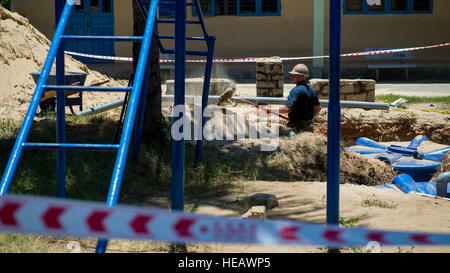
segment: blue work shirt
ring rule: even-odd
[[[319,100],[314,89],[307,84],[305,80],[297,84],[297,86],[292,89],[289,94],[287,101],[285,105],[292,110],[291,111],[288,116],[289,116],[290,120],[295,121],[300,120],[305,121],[314,119],[314,107],[320,105]]]

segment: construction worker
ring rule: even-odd
[[[288,114],[289,120],[288,126],[292,128],[295,132],[302,131],[313,131],[313,125],[312,120],[317,117],[321,109],[319,100],[314,89],[307,84],[306,80],[310,74],[307,66],[303,64],[298,64],[289,72],[291,83],[296,84],[296,85],[290,92],[286,104],[280,107],[277,111],[281,114]],[[291,131],[289,135],[292,135]]]

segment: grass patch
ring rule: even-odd
[[[390,94],[384,94],[382,95],[377,95],[376,98],[376,102],[384,102],[391,103],[401,98],[408,100],[407,104],[408,103],[441,103],[450,104],[450,96],[429,97],[413,96],[406,96]]]
[[[351,218],[339,217],[339,224],[340,226],[350,228],[355,226],[355,225],[358,221],[358,219]]]
[[[376,207],[390,209],[396,209],[398,206],[399,205],[394,202],[388,202],[375,199],[366,199],[361,202],[361,206],[366,207]]]
[[[67,170],[66,185],[68,198],[96,201],[106,201],[110,181],[116,156],[115,152],[77,150],[73,151],[69,150],[66,154],[66,166]],[[152,187],[157,185],[170,192],[172,173],[171,142],[158,145],[142,144],[138,162],[135,166],[128,162],[123,179],[119,201],[123,203],[138,204],[151,194]],[[186,144],[185,181],[185,187],[186,193],[200,196],[218,196],[226,194],[233,186],[232,182],[243,178],[244,172],[235,165],[222,161],[219,153],[205,149],[203,154],[204,162],[197,169],[193,169],[194,153],[195,147]],[[24,150],[9,191],[14,193],[47,196],[56,196],[56,151]],[[67,143],[113,143],[113,138],[117,125],[117,121],[107,118],[105,114],[91,117],[75,118],[68,117],[67,126]],[[1,120],[0,125],[0,170],[4,170],[8,161],[13,146],[20,127],[20,122],[9,120]],[[52,114],[47,114],[33,124],[29,137],[27,141],[51,143],[55,142],[56,124]]]

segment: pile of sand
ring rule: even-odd
[[[327,157],[327,137],[317,134],[306,132],[298,135],[293,140],[284,140],[280,142],[280,149],[282,152],[272,160],[271,164],[279,164],[289,166],[289,171],[299,177],[303,177],[307,180],[312,179],[322,178],[321,181],[326,181]],[[378,160],[371,160],[363,157],[356,153],[341,150],[340,163],[340,182],[363,185],[372,186],[391,183],[396,174],[392,167],[385,164]]]
[[[46,37],[30,24],[27,19],[0,6],[0,69],[1,73],[0,80],[0,116],[12,118],[21,118],[25,114],[35,88],[35,84],[30,74],[32,72],[40,72],[46,58],[49,47],[51,43]],[[86,81],[85,85],[89,85],[101,82],[107,82],[104,86],[117,86],[122,84],[96,71],[89,70],[84,64],[75,60],[71,56],[66,56],[65,61],[65,67],[66,71],[75,72],[85,72],[89,74]],[[94,99],[103,96],[98,94],[91,97],[88,93],[85,99]],[[108,97],[107,102],[112,100]]]

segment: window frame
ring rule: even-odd
[[[428,0],[430,3],[430,10],[416,11],[413,8],[414,4],[413,0],[407,0],[407,10],[403,11],[395,11],[391,10],[391,0],[385,0],[385,10],[383,11],[374,11],[368,10],[368,7],[367,0],[361,0],[362,2],[362,10],[360,11],[346,10],[347,4],[347,0],[343,0],[343,14],[357,14],[355,15],[362,14],[432,14],[434,6],[433,5],[433,0]]]
[[[203,16],[207,17],[224,16],[241,16],[245,17],[262,16],[281,16],[281,0],[277,0],[277,11],[275,12],[262,12],[262,0],[255,0],[256,2],[256,11],[253,15],[253,13],[241,13],[240,10],[240,0],[236,0],[236,15],[215,15],[214,13],[215,9],[214,0],[210,0],[211,4],[211,11],[212,12],[208,13],[203,12]],[[192,11],[192,15],[194,16],[198,16],[195,8],[193,6]]]

